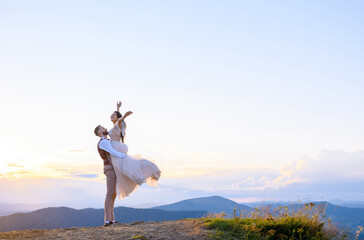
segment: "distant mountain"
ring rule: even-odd
[[[82,227],[91,227],[103,225],[104,209],[92,209],[92,208],[77,210],[65,207],[59,207],[57,208],[47,208],[28,213],[19,213],[6,216],[0,217],[0,232],[17,230],[34,229],[50,229],[59,228]],[[136,221],[151,221],[174,220],[185,218],[196,218],[201,217],[207,213],[204,211],[166,211],[158,209],[136,209],[124,207],[118,207],[114,209],[116,220],[122,223],[126,223]]]
[[[295,202],[289,201],[262,201],[260,202],[255,202],[243,203],[239,203],[253,208],[258,207],[258,208],[260,207],[269,205],[270,206],[284,206],[289,205]]]
[[[20,213],[20,212],[24,213],[33,211],[47,207],[48,207],[47,205],[43,204],[25,204],[21,203],[13,204],[8,204],[0,203],[0,216],[4,216],[9,215],[15,213]]]
[[[253,208],[244,205],[219,196],[207,197],[188,199],[174,203],[155,207],[147,209],[138,209],[126,207],[119,207],[115,208],[115,212],[116,220],[122,223],[126,223],[136,221],[151,221],[174,220],[185,218],[199,218],[209,213],[217,213],[224,212],[227,214],[231,214],[235,208],[239,210],[243,210],[247,212],[253,211]],[[103,224],[103,209],[92,209],[92,208],[77,210],[65,207],[60,207],[56,208],[48,208],[42,209],[28,213],[19,213],[6,216],[0,217],[0,231],[6,231],[30,229],[47,229],[77,227],[88,227],[99,226]],[[364,208],[351,208],[335,205],[325,202],[316,202],[315,205],[322,204],[327,204],[326,209],[326,216],[331,218],[335,222],[342,226],[348,226],[352,228],[359,226],[364,226]],[[287,206],[291,210],[305,207],[304,203],[275,203],[268,204],[273,209],[283,206]],[[264,202],[258,206],[264,206]]]
[[[336,200],[330,200],[332,201],[328,201],[333,204],[342,206],[346,207],[357,208],[364,208],[364,201],[352,201]]]
[[[354,228],[358,227],[359,226],[364,226],[364,208],[354,208],[346,207],[335,205],[328,203],[326,209],[326,215],[331,218],[334,222],[338,223],[343,226],[348,226]]]
[[[178,211],[195,210],[201,210],[212,213],[218,213],[223,212],[231,214],[235,208],[241,210],[246,210],[250,212],[251,208],[245,205],[240,204],[234,201],[218,196],[212,196],[210,197],[206,197],[189,199],[170,204],[154,207],[153,209],[171,210],[175,211],[180,210]]]
[[[202,210],[208,212],[215,213],[224,212],[228,214],[231,214],[234,208],[238,208],[240,210],[244,210],[247,212],[253,211],[252,207],[260,207],[269,205],[273,209],[277,208],[281,206],[287,206],[291,209],[298,209],[306,207],[304,203],[284,202],[260,202],[249,204],[251,207],[233,201],[219,196],[212,196],[210,197],[206,197],[190,199],[185,200],[171,204],[154,207],[153,209],[174,210]],[[364,209],[360,208],[351,208],[340,206],[334,205],[330,203],[326,202],[315,202],[314,201],[315,205],[322,204],[326,205],[326,216],[330,218],[335,222],[342,226],[348,226],[354,228],[358,226],[364,226]]]

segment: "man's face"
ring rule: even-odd
[[[100,126],[98,130],[98,135],[101,136],[109,134],[108,133],[107,129],[102,126]]]

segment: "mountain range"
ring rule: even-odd
[[[232,214],[234,209],[243,210],[247,212],[253,211],[253,208],[219,196],[207,197],[188,199],[174,203],[150,208],[141,209],[125,207],[118,207],[114,210],[117,222],[126,223],[137,221],[151,221],[174,220],[185,218],[199,218],[210,213],[217,213],[224,212],[227,214]],[[89,208],[78,210],[64,207],[46,208],[27,213],[18,213],[0,217],[0,232],[17,230],[34,229],[44,229],[99,226],[103,224],[103,209],[97,209]],[[314,204],[326,204],[326,215],[342,226],[348,226],[352,228],[364,225],[364,208],[352,208],[339,206],[324,202],[318,202]],[[289,207],[294,208],[302,207],[305,205],[301,203],[299,204],[290,204]],[[272,206],[278,208],[278,204]]]
[[[52,229],[59,228],[82,227],[93,227],[103,225],[104,209],[97,209],[89,208],[80,210],[64,207],[53,207],[51,208],[46,208],[28,213],[18,213],[0,217],[0,232],[30,229]],[[176,220],[186,218],[197,218],[201,217],[207,213],[206,211],[166,211],[158,209],[138,209],[123,207],[116,207],[114,211],[117,221],[121,223],[127,223],[137,221],[151,221]]]

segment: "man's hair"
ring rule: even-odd
[[[95,135],[98,136],[99,136],[98,133],[98,131],[101,126],[102,125],[98,125],[94,130]]]

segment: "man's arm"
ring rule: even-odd
[[[119,152],[113,149],[110,142],[107,140],[105,139],[101,141],[99,145],[99,148],[106,151],[112,155],[113,156],[117,157],[122,158],[126,156],[126,154]]]

